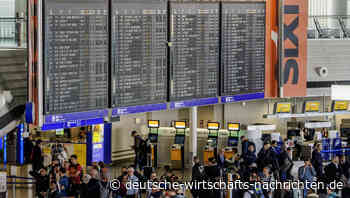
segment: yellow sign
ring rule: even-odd
[[[80,165],[85,167],[86,165],[86,144],[74,144],[74,151],[73,151],[76,156],[77,154],[77,160]]]
[[[347,111],[349,107],[349,101],[334,101],[333,111]]]
[[[185,129],[186,127],[186,122],[184,121],[175,121],[175,128],[178,129]]]
[[[217,122],[208,122],[207,129],[212,130],[219,130],[219,123]]]
[[[148,128],[159,128],[159,121],[157,120],[149,120],[148,123]]]
[[[292,105],[291,107],[291,103],[277,103],[276,108],[276,113],[291,113],[292,110],[291,109]]]
[[[104,132],[103,124],[99,124],[97,125],[93,125],[93,135],[92,142],[95,143],[101,143],[103,142],[103,138]]]
[[[238,123],[228,123],[228,130],[231,131],[239,131],[240,129],[240,124]]]
[[[305,112],[319,112],[320,110],[320,102],[318,101],[308,101],[310,102],[305,102]]]

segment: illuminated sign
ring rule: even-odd
[[[148,128],[159,128],[160,124],[159,125],[159,120],[148,120]]]
[[[240,123],[228,123],[228,130],[231,131],[240,131]]]
[[[176,129],[185,129],[186,127],[186,122],[184,121],[175,121],[175,125],[174,123]]]
[[[56,136],[63,136],[64,134],[64,129],[58,129],[54,130],[56,131]]]
[[[320,110],[320,102],[318,101],[308,101],[304,103],[304,112],[319,112]]]
[[[207,129],[210,130],[219,130],[220,126],[221,125],[217,122],[208,122]]]
[[[291,103],[283,102],[285,103],[275,103],[275,113],[291,113],[292,111],[292,107]]]
[[[349,105],[349,101],[333,101],[332,106],[332,111],[348,111]]]
[[[103,161],[104,157],[104,124],[100,124],[96,125],[93,125],[92,138],[92,162],[96,162]]]

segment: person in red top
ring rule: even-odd
[[[80,186],[81,182],[81,173],[82,169],[81,165],[77,162],[77,157],[76,155],[72,155],[70,159],[69,173],[70,179],[72,183],[72,187],[71,191],[72,196],[78,197],[79,195]]]

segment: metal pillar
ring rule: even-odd
[[[198,110],[196,106],[191,108],[191,121],[192,123],[190,133],[190,141],[191,139],[190,146],[190,162],[192,162],[194,156],[197,156],[197,125],[198,121],[197,118]]]

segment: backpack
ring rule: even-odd
[[[110,193],[108,188],[108,184],[107,182],[106,187],[103,186],[101,182],[102,181],[98,181],[98,182],[100,189],[100,198],[107,198],[109,197],[109,193]]]

